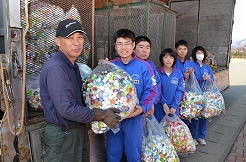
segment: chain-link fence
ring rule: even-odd
[[[158,65],[159,65],[158,57],[161,52],[161,50],[167,47],[174,48],[175,41],[176,21],[176,15],[177,13],[171,10],[167,7],[162,5],[151,2],[141,2],[137,3],[133,3],[125,5],[115,6],[108,6],[101,8],[97,8],[95,12],[95,62],[98,62],[98,60],[103,59],[107,57],[111,59],[117,56],[115,53],[114,46],[112,40],[113,34],[118,30],[122,28],[126,28],[132,30],[136,36],[143,35],[148,36],[152,42],[151,53],[149,59]]]
[[[51,57],[52,57],[57,50],[54,40],[55,36],[55,30],[59,22],[63,20],[68,18],[77,20],[81,22],[87,34],[85,38],[84,48],[81,55],[79,56],[77,61],[87,64],[90,58],[91,48],[91,42],[88,40],[92,40],[92,0],[85,0],[81,1],[77,0],[65,0],[61,1],[55,0],[29,0],[28,9],[28,14],[29,28],[26,36],[27,62],[27,71],[26,69],[28,75],[38,74],[40,71],[43,64]],[[21,14],[22,26],[25,30],[26,25],[24,2],[25,1],[21,0]]]

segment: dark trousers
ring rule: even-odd
[[[90,146],[88,132],[86,128],[85,124],[82,125],[77,128],[75,128],[67,130],[61,130],[61,127],[59,127],[54,125],[48,124],[45,129],[44,134],[45,156],[45,161],[48,162],[89,162],[90,160]]]

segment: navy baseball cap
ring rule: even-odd
[[[56,29],[56,37],[60,36],[62,37],[66,37],[66,38],[70,36],[71,35],[76,32],[80,32],[86,34],[86,33],[83,28],[81,24],[81,23],[76,20],[71,19],[67,19],[65,20],[64,20],[59,23],[57,28]]]

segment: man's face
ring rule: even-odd
[[[145,60],[149,57],[150,53],[150,46],[149,42],[145,41],[142,41],[138,43],[135,48],[135,53],[138,58]]]
[[[65,54],[73,64],[76,59],[81,53],[83,49],[84,39],[83,33],[77,32],[66,38],[64,37],[55,38],[55,41],[60,50]]]
[[[180,46],[176,49],[177,54],[179,58],[184,59],[186,56],[188,52],[188,48],[186,46],[182,45]]]
[[[130,57],[133,52],[134,46],[135,46],[135,42],[131,42],[133,41],[129,38],[123,38],[121,37],[116,39],[115,48],[117,52],[117,53],[121,56],[119,57],[126,58]]]

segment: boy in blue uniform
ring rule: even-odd
[[[177,59],[175,64],[174,67],[180,70],[183,74],[185,79],[188,79],[193,72],[195,67],[193,62],[189,60],[188,61],[186,57],[188,53],[188,43],[184,40],[179,40],[179,41],[175,43],[175,47],[177,55]]]
[[[159,74],[161,82],[161,97],[160,101],[155,108],[155,110],[154,114],[156,118],[159,122],[161,121],[165,114],[175,114],[179,117],[179,109],[180,101],[184,93],[184,84],[183,75],[181,71],[173,67],[176,61],[176,53],[171,48],[167,48],[162,51],[160,56],[159,57],[160,62],[162,66],[156,70]]]
[[[196,71],[195,75],[198,81],[200,87],[202,88],[202,86],[205,80],[211,79],[214,81],[213,71],[212,70],[209,65],[205,64],[204,61],[206,59],[207,55],[206,50],[201,46],[196,46],[192,51],[192,57],[194,61],[195,67],[195,71]],[[191,133],[193,138],[196,145],[199,143],[204,146],[206,145],[206,143],[204,139],[206,135],[206,119],[200,118],[196,119],[192,119],[191,121],[192,121]],[[197,126],[198,128],[198,137],[196,140],[196,136]]]
[[[120,29],[114,34],[113,39],[115,46],[117,52],[120,57],[110,61],[125,70],[132,78],[134,82],[136,88],[137,94],[139,101],[139,105],[135,107],[135,111],[128,118],[121,121],[119,125],[120,131],[114,134],[110,129],[106,134],[107,139],[106,143],[107,151],[107,162],[119,162],[122,157],[122,151],[124,150],[128,162],[141,162],[142,144],[142,122],[143,114],[150,110],[155,101],[156,89],[156,82],[155,77],[153,71],[151,67],[147,62],[136,57],[133,51],[135,44],[135,34],[131,30],[125,29]]]
[[[175,64],[174,67],[178,69],[183,73],[184,79],[188,79],[193,72],[194,72],[195,66],[193,62],[189,60],[186,59],[186,57],[188,53],[188,43],[184,40],[179,40],[179,41],[175,43],[175,47],[177,54],[177,59]],[[189,120],[183,119],[182,120],[189,128]]]
[[[160,96],[160,80],[158,72],[156,71],[156,67],[154,63],[150,60],[148,60],[148,58],[150,54],[151,46],[151,42],[149,38],[145,36],[137,36],[135,39],[135,43],[136,45],[134,51],[137,57],[143,60],[144,60],[150,64],[153,70],[156,80],[157,87],[156,92],[156,98],[155,102],[152,107],[144,116],[151,115],[154,113],[154,105],[155,105],[159,102]]]

